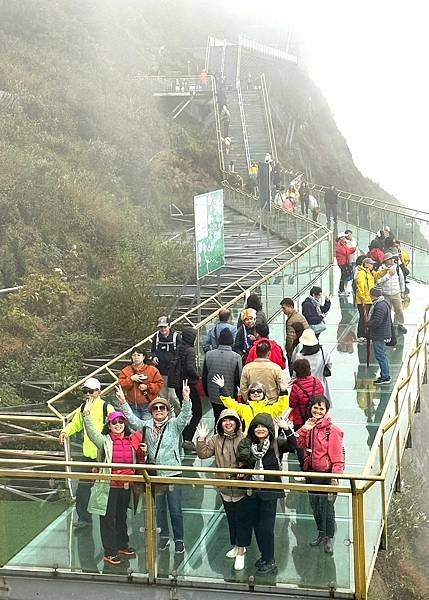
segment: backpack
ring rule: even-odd
[[[163,342],[168,345],[173,344],[173,349],[171,350],[176,352],[177,346],[177,335],[178,335],[176,331],[173,332],[173,337],[172,342]],[[155,349],[158,350],[160,343],[161,343],[159,339],[159,332],[157,332],[155,339]],[[170,350],[168,349],[167,351],[172,351]]]
[[[313,375],[313,380],[311,396],[310,395],[299,383],[297,379],[294,383],[303,393],[307,396],[309,401],[308,405],[315,396],[316,379]],[[302,412],[302,408],[301,406],[297,407],[297,408],[299,415],[301,418],[303,423],[305,423],[306,417]]]

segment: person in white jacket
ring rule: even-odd
[[[384,276],[377,282],[377,286],[382,292],[385,299],[394,311],[395,319],[398,324],[398,331],[405,334],[407,331],[404,325],[404,319],[402,299],[405,293],[405,281],[402,270],[400,268],[397,261],[399,255],[386,252],[382,267],[389,268],[389,273]]]

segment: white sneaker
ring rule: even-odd
[[[361,343],[365,343],[367,340],[367,338],[365,337],[359,337],[357,340],[357,342],[361,344]]]
[[[234,570],[239,571],[244,569],[245,556],[244,555],[237,555],[235,559],[234,568]]]
[[[226,555],[227,558],[235,558],[237,555],[237,547],[235,546],[227,552]]]
[[[305,483],[306,479],[307,478],[303,477],[297,476],[298,477],[293,477],[294,482],[299,483]]]

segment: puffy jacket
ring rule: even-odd
[[[83,417],[84,421],[85,431],[91,441],[97,449],[97,455],[96,457],[98,462],[113,463],[113,440],[109,434],[102,434],[98,429],[90,414]],[[105,516],[108,502],[108,495],[104,494],[105,482],[96,480],[91,490],[91,494],[88,506],[88,512]],[[136,432],[127,438],[132,448],[131,457],[131,463],[144,462],[139,446],[143,439],[142,433]],[[134,470],[130,469],[113,470],[115,472],[125,474],[134,474]],[[98,471],[103,474],[110,474],[112,471],[111,467],[103,467]],[[111,487],[118,487],[112,479],[111,481]]]
[[[321,381],[317,377],[309,376],[296,379],[292,386],[289,398],[289,405],[293,410],[289,418],[291,418],[296,430],[303,425],[307,417],[307,409],[309,402],[314,394],[314,397],[323,396],[325,392],[325,389]]]
[[[318,302],[313,298],[309,295],[304,301],[301,308],[303,316],[305,317],[309,325],[314,325],[319,324],[323,321],[324,315],[330,310],[331,302],[327,297],[322,307]],[[320,311],[317,309],[320,308]]]
[[[201,459],[206,459],[215,456],[215,465],[219,468],[238,468],[237,451],[239,444],[244,436],[241,427],[241,421],[236,411],[229,409],[224,409],[220,414],[219,418],[216,424],[216,434],[203,440],[197,439],[196,446],[197,455]],[[221,426],[221,420],[226,417],[233,418],[237,424],[236,434],[232,436],[225,436]],[[243,497],[246,491],[242,488],[222,488],[220,491],[223,496]],[[226,480],[229,475],[220,473],[215,476]]]
[[[329,415],[325,415],[323,419],[319,421],[311,431],[306,431],[301,428],[298,432],[298,447],[304,449],[305,453],[304,460],[304,471],[310,471],[328,473],[335,473],[339,474],[344,472],[343,431],[337,426],[333,424]]]
[[[267,413],[273,417],[279,417],[289,408],[289,399],[287,394],[281,392],[276,403],[270,404],[266,400],[258,401],[250,401],[246,404],[238,402],[229,396],[228,397],[225,388],[220,389],[220,399],[225,406],[236,411],[240,418],[244,420],[245,426],[245,434],[254,416],[260,413]]]
[[[255,467],[256,460],[251,450],[252,444],[258,443],[258,438],[256,438],[254,431],[258,424],[264,425],[269,430],[270,446],[266,453],[262,459],[264,470],[281,470],[276,454],[274,444],[277,443],[279,458],[281,462],[284,453],[289,452],[294,452],[297,446],[296,437],[292,431],[285,432],[285,436],[279,436],[275,443],[275,430],[272,416],[266,412],[262,412],[254,417],[250,423],[247,435],[239,444],[237,452],[237,460],[243,467],[247,467],[251,469]],[[260,490],[254,492],[263,500],[268,500],[283,496],[283,492],[272,490]],[[281,482],[281,477],[272,475],[264,475],[264,481],[269,482]]]
[[[191,419],[192,415],[191,401],[183,401],[182,408],[180,414],[176,417],[170,416],[166,425],[156,460],[155,456],[158,443],[158,438],[154,432],[153,418],[142,420],[134,415],[128,403],[121,405],[121,409],[127,418],[131,428],[144,433],[145,439],[147,446],[147,462],[161,465],[180,466],[180,454],[179,445],[181,441],[181,435],[184,429]],[[171,471],[157,470],[159,476],[169,476],[182,474],[180,469]]]
[[[334,205],[336,205],[338,201],[338,192],[334,189],[332,189],[328,188],[330,189],[325,190],[324,196],[325,204]]]
[[[336,245],[336,258],[338,266],[344,266],[351,263],[351,256],[355,253],[355,249],[347,245],[348,244],[344,241],[339,240]]]
[[[246,365],[252,362],[257,358],[256,349],[259,344],[264,341],[268,342],[270,345],[270,351],[269,360],[274,363],[275,363],[281,367],[281,369],[285,369],[286,365],[284,354],[282,349],[276,341],[266,338],[259,338],[255,340],[248,354],[246,361]]]
[[[146,365],[145,364],[138,366],[130,365],[121,370],[118,382],[126,392],[127,402],[139,405],[148,403],[158,396],[163,386],[163,379],[158,369],[151,365]],[[142,383],[146,384],[148,389],[145,391],[141,391],[139,387],[140,383],[132,380],[131,375],[138,374],[146,375],[147,379]]]
[[[196,382],[198,379],[198,373],[196,363],[196,354],[194,346],[196,337],[196,331],[192,328],[185,328],[182,332],[182,343],[178,348],[178,357],[180,361],[180,373],[182,381],[186,379],[190,382]]]
[[[83,440],[83,455],[88,458],[92,459],[96,459],[97,455],[97,447],[88,436],[86,428],[84,428],[84,419],[81,405],[75,412],[71,422],[62,430],[70,437],[79,432],[84,431]],[[116,409],[110,404],[103,408],[105,402],[99,395],[93,402],[90,414],[93,421],[94,425],[98,431],[102,431],[104,424],[104,413],[108,414]]]
[[[356,289],[356,304],[372,304],[372,300],[370,294],[370,290],[375,286],[379,279],[383,277],[388,271],[388,269],[383,269],[376,272],[369,270],[362,265],[357,267],[355,279]]]
[[[370,339],[381,341],[390,339],[392,334],[391,325],[391,308],[381,295],[373,304],[367,324]]]
[[[233,351],[230,346],[222,345],[216,349],[208,351],[205,357],[203,366],[202,379],[204,390],[212,403],[221,404],[219,397],[219,387],[211,381],[214,375],[220,373],[224,376],[226,389],[231,390],[234,397],[238,394],[242,369],[242,360],[240,355]]]
[[[404,276],[402,270],[398,267],[400,266],[396,264],[394,272],[392,275],[389,273],[379,279],[377,286],[381,289],[383,296],[393,296],[397,294],[401,294],[405,292],[405,281]]]

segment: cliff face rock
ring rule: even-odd
[[[402,471],[403,488],[401,493],[395,494],[389,511],[388,524],[389,535],[387,551],[380,552],[377,560],[369,596],[370,600],[427,600],[429,596],[429,476],[427,465],[429,464],[429,448],[427,442],[427,433],[429,426],[429,386],[424,386],[424,396],[421,402],[421,412],[416,414],[412,434],[413,447],[405,452]]]

